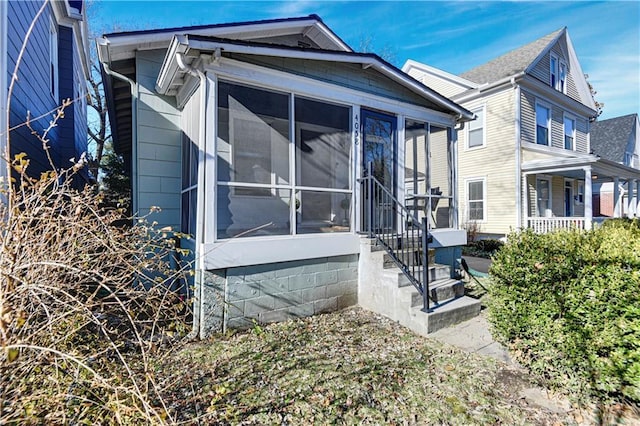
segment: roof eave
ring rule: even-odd
[[[137,50],[145,50],[167,48],[170,44],[175,34],[187,34],[231,38],[242,33],[258,33],[278,30],[285,34],[289,34],[299,29],[306,28],[305,35],[309,33],[311,28],[315,28],[337,48],[349,52],[353,52],[352,48],[326,26],[319,17],[312,15],[307,17],[284,19],[268,21],[258,21],[247,23],[240,23],[227,26],[223,25],[200,26],[196,27],[172,28],[156,30],[106,34],[102,37],[110,40],[111,48],[119,52],[112,55],[114,60],[126,59],[133,56]]]

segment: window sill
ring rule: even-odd
[[[346,233],[327,233],[255,237],[239,238],[219,241],[214,243],[205,243],[203,253],[198,254],[204,257],[205,269],[210,270],[241,266],[282,262],[307,259],[336,256],[359,253],[360,247],[359,236],[352,232]]]

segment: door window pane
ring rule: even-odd
[[[373,176],[381,183],[393,193],[395,193],[395,166],[394,168],[395,151],[394,147],[395,141],[394,137],[395,133],[394,117],[378,115],[367,111],[363,116],[363,139],[364,145],[363,150],[363,165],[365,170],[371,162]]]

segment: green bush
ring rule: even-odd
[[[494,239],[482,239],[484,240],[471,241],[467,245],[463,247],[463,255],[480,257],[489,258],[493,256],[504,244],[502,241]]]
[[[528,231],[510,235],[508,243],[496,254],[490,271],[493,284],[490,290],[489,316],[496,339],[508,345],[519,362],[526,366],[538,377],[554,387],[563,389],[581,402],[594,401],[603,404],[618,402],[640,403],[640,228],[637,221],[615,221],[591,232],[567,231],[538,235]]]

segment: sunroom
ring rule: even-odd
[[[454,126],[473,118],[471,113],[412,79],[374,55],[288,47],[188,35],[173,37],[158,77],[155,89],[162,94],[175,96],[183,110],[183,128],[187,129],[183,142],[182,231],[196,236],[203,269],[208,270],[355,254],[359,252],[359,234],[364,225],[359,180],[371,162],[374,176],[399,200],[405,201],[418,217],[429,217],[436,247],[464,242],[455,222],[455,171]],[[399,229],[410,225],[398,218],[392,218],[384,225]],[[384,205],[377,214],[385,215]]]

